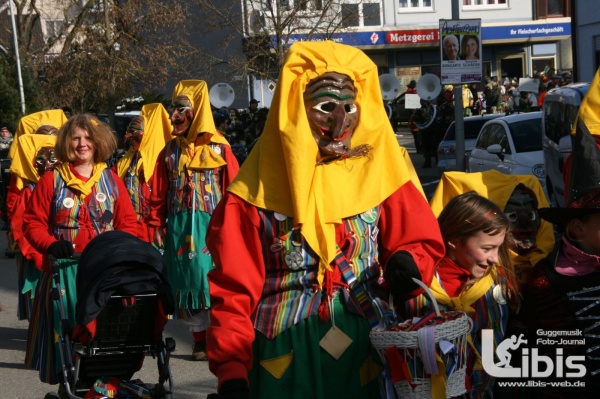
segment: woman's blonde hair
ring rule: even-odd
[[[519,300],[519,286],[516,277],[514,265],[511,257],[509,244],[512,238],[510,221],[498,206],[486,198],[473,191],[469,191],[450,200],[439,215],[438,220],[442,236],[446,245],[451,241],[458,240],[463,242],[480,231],[490,235],[496,235],[506,231],[506,236],[498,251],[499,263],[487,269],[485,275],[495,272],[495,282],[502,286],[504,296],[512,306],[517,307]],[[472,278],[462,289],[463,291],[468,289],[479,280]]]
[[[75,128],[79,128],[86,131],[94,144],[95,148],[93,159],[95,164],[105,161],[113,154],[117,147],[117,141],[115,135],[107,124],[100,121],[90,114],[78,114],[71,117],[58,131],[55,149],[55,155],[58,160],[62,162],[71,162],[75,160],[75,154],[71,146],[72,141]]]

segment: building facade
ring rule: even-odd
[[[378,65],[380,74],[393,73],[400,81],[404,91],[410,80],[417,80],[426,73],[440,74],[440,49],[439,26],[440,20],[481,19],[483,76],[504,79],[536,76],[542,72],[551,73],[573,69],[571,22],[571,2],[566,0],[343,0],[341,0],[339,17],[344,19],[336,32],[326,36],[332,40],[360,48]],[[268,1],[269,7],[284,7],[291,10],[295,7],[304,7],[308,10],[317,10],[324,5],[322,0],[280,0],[274,2]],[[290,43],[307,39],[304,32],[290,34]],[[250,22],[255,15],[247,13]],[[264,92],[259,83],[255,86]],[[256,3],[252,9],[256,11]]]

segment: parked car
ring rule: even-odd
[[[455,122],[453,121],[448,128],[442,140],[438,146],[438,160],[437,167],[440,174],[447,171],[456,170],[456,139]],[[504,116],[504,114],[495,113],[497,114],[485,114],[476,116],[464,117],[464,124],[465,160],[467,160],[474,145],[480,130],[484,123],[490,120]]]
[[[507,174],[534,174],[540,181],[545,190],[546,177],[544,163],[544,154],[542,144],[542,111],[537,112],[521,113],[501,117],[486,122],[481,129],[477,138],[473,149],[468,160],[468,171],[477,172],[494,169]]]
[[[571,132],[581,103],[589,88],[590,83],[573,83],[553,89],[546,94],[542,108],[543,115],[542,124],[544,133],[543,138],[544,164],[545,162],[547,192],[550,205],[556,207],[565,207],[564,191],[563,168],[565,160],[571,152]]]
[[[395,100],[390,101],[389,106],[391,107],[392,113],[390,121],[395,130],[399,128],[402,125],[408,124],[410,118],[414,110],[405,108],[405,96],[406,92],[404,92],[394,99]]]

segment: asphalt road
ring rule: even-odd
[[[56,391],[57,386],[51,386],[40,382],[36,371],[26,368],[24,364],[28,322],[17,320],[17,278],[15,260],[3,257],[7,244],[5,231],[0,231],[0,303],[4,309],[0,313],[0,391],[3,397],[23,399],[43,399],[46,393]],[[180,399],[205,398],[207,394],[216,391],[216,378],[210,373],[206,362],[196,362],[189,360],[191,353],[192,337],[186,326],[179,321],[170,321],[165,328],[164,337],[173,337],[178,347],[172,355],[170,363],[174,382],[174,398]],[[408,149],[427,196],[431,197],[439,180],[439,175],[435,167],[425,169],[421,168],[424,158],[416,153],[411,133],[402,129],[397,134],[398,142]],[[158,383],[158,373],[154,359],[146,359],[143,368],[134,376],[148,383]]]

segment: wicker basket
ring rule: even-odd
[[[465,381],[467,357],[467,337],[472,328],[472,321],[464,312],[440,312],[438,304],[430,290],[420,280],[413,280],[424,289],[433,304],[436,316],[445,319],[435,326],[434,339],[431,343],[436,348],[428,348],[429,352],[434,351],[443,359],[447,369],[438,371],[449,373],[446,382],[446,397],[450,398],[466,393]],[[426,371],[422,358],[422,349],[419,343],[419,329],[408,331],[401,330],[403,327],[412,324],[412,319],[399,325],[399,330],[372,331],[370,335],[372,345],[377,351],[383,363],[388,365],[387,352],[388,348],[396,347],[402,357],[407,364],[411,376],[410,381],[403,380],[392,382],[399,397],[403,399],[416,399],[431,398],[431,386],[430,375]],[[440,341],[446,341],[452,344],[454,348],[450,355],[444,354],[439,345]],[[448,363],[451,363],[451,370],[448,369]],[[389,304],[393,309],[393,303]]]

